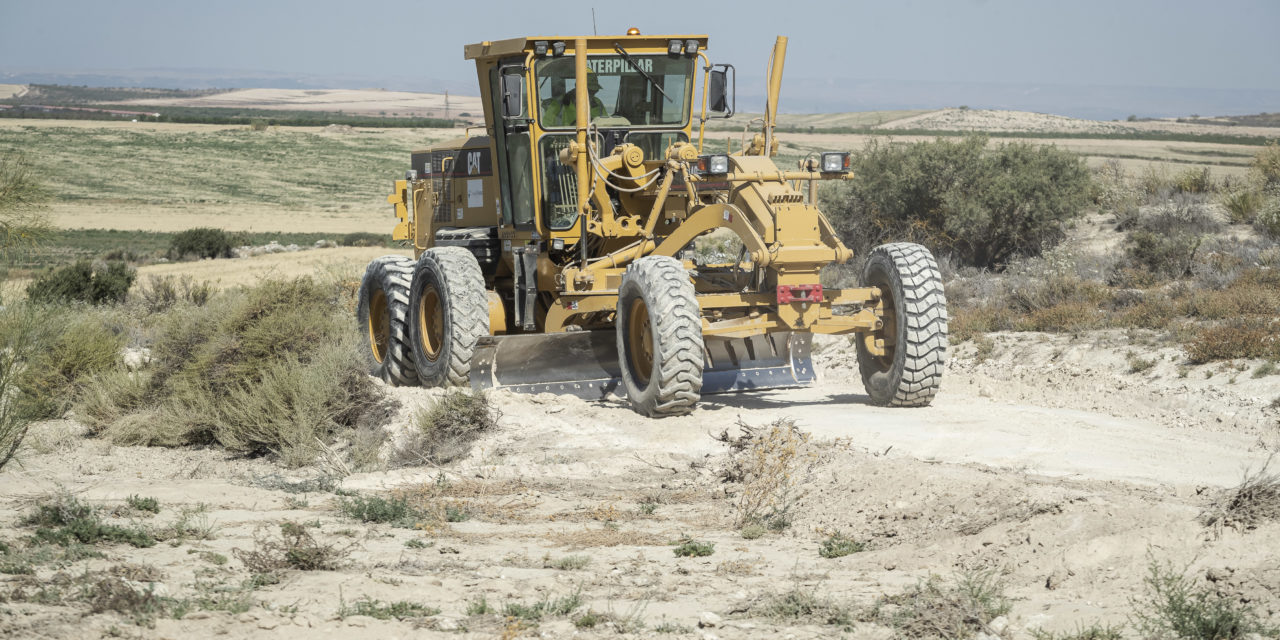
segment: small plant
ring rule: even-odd
[[[1133,353],[1127,354],[1127,361],[1130,373],[1140,373],[1148,370],[1155,366],[1157,360],[1153,359],[1145,359]]]
[[[506,617],[529,621],[541,620],[545,616],[567,616],[580,607],[582,603],[580,591],[557,598],[546,596],[543,600],[527,604],[518,602],[506,603],[503,608],[503,613]]]
[[[203,503],[181,509],[177,518],[170,523],[157,529],[155,533],[157,539],[165,541],[174,546],[188,540],[213,540],[216,536],[217,526],[209,521],[207,514],[209,506]]]
[[[444,506],[445,512],[445,521],[452,523],[462,522],[470,519],[470,513],[462,506],[452,504],[448,504]]]
[[[714,552],[714,543],[694,540],[686,538],[679,543],[673,551],[675,556],[680,557],[703,557],[712,555]]]
[[[1251,378],[1260,378],[1280,373],[1280,367],[1277,366],[1277,361],[1273,360],[1269,360],[1258,365],[1251,374]]]
[[[753,612],[758,612],[765,616],[776,619],[810,621],[820,624],[846,627],[852,625],[856,618],[853,606],[819,594],[817,587],[806,589],[796,585],[789,591],[768,596],[759,607],[753,608]]]
[[[294,569],[306,571],[319,570],[334,570],[340,568],[354,545],[346,547],[322,544],[316,541],[304,525],[292,522],[285,522],[280,527],[280,538],[275,539],[265,535],[260,531],[255,536],[255,548],[252,552],[234,548],[233,553],[252,574],[274,575],[283,570]]]
[[[35,527],[34,539],[40,542],[66,547],[74,543],[90,545],[105,542],[127,543],[136,547],[150,547],[155,545],[155,539],[146,529],[104,524],[98,509],[82,503],[70,493],[59,493],[36,505],[36,509],[27,515],[23,523]]]
[[[1131,602],[1133,611],[1132,624],[1142,637],[1161,638],[1183,638],[1195,640],[1236,640],[1254,633],[1265,636],[1277,631],[1266,627],[1253,609],[1235,599],[1218,594],[1211,588],[1175,569],[1171,564],[1153,560],[1149,563],[1148,576],[1144,579],[1145,593]]]
[[[226,555],[214,552],[201,552],[199,557],[203,560],[217,566],[223,566],[229,561]]]
[[[390,524],[401,527],[412,527],[422,515],[410,505],[407,498],[403,496],[393,496],[388,498],[380,496],[367,496],[358,495],[341,498],[339,502],[339,510],[344,515],[362,522]]]
[[[133,494],[126,498],[126,504],[132,509],[136,511],[158,514],[160,511],[160,506],[157,499],[153,497],[142,497],[136,494]]]
[[[410,465],[427,463],[442,464],[461,458],[469,453],[472,442],[486,432],[496,428],[500,413],[482,391],[451,391],[417,414],[414,419],[415,428],[405,443],[393,456],[396,462],[403,465]]]
[[[879,621],[897,630],[900,638],[925,638],[942,637],[957,638],[970,637],[979,632],[985,632],[986,626],[990,621],[1009,612],[1012,605],[1003,593],[1003,588],[993,572],[968,572],[957,575],[953,581],[945,582],[937,576],[931,576],[900,594],[882,598],[880,603],[898,605],[889,614],[880,609]]]
[[[349,605],[345,604],[341,606],[337,615],[341,618],[358,615],[367,616],[380,620],[416,618],[428,617],[439,614],[441,610],[424,604],[408,601],[398,601],[387,603],[365,597],[353,602]]]
[[[1122,627],[1096,623],[1088,626],[1079,625],[1074,631],[1066,632],[1048,632],[1041,629],[1032,629],[1031,634],[1034,640],[1123,640]]]
[[[757,539],[761,537],[766,533],[766,529],[763,525],[756,523],[751,523],[742,527],[739,532],[744,539],[751,540]]]
[[[568,555],[557,559],[550,563],[551,568],[559,570],[579,570],[584,569],[591,564],[591,557],[584,555]]]
[[[647,502],[639,505],[638,510],[640,514],[647,516],[651,516],[655,514],[657,506],[657,503]]]
[[[411,538],[404,543],[404,547],[412,549],[423,549],[428,548],[433,545],[433,543],[429,543],[419,538]]]
[[[574,626],[579,629],[588,629],[593,628],[602,623],[608,620],[607,616],[589,609],[588,611],[578,616],[574,617],[573,622]]]
[[[466,612],[468,616],[486,615],[497,612],[497,609],[488,602],[486,597],[482,594],[479,598],[469,601]]]
[[[842,557],[863,551],[865,548],[865,544],[848,537],[837,531],[829,535],[822,543],[819,550],[819,556],[830,559]]]

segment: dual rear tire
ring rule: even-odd
[[[395,386],[468,386],[472,355],[478,338],[489,333],[488,301],[483,275],[474,254],[461,247],[438,247],[425,251],[417,262],[403,256],[384,256],[373,261],[367,269],[360,288],[357,312],[359,324],[368,341],[372,373]]]

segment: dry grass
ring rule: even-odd
[[[466,456],[470,451],[472,442],[497,427],[501,413],[490,401],[483,391],[451,390],[414,416],[414,429],[393,455],[393,462],[400,465],[444,464]]]
[[[731,437],[726,429],[716,439],[729,445],[729,461],[719,474],[722,481],[739,485],[736,500],[736,526],[740,528],[749,524],[763,524],[772,529],[782,529],[789,525],[792,511],[797,501],[805,495],[802,488],[807,471],[817,459],[817,453],[810,448],[810,436],[796,428],[792,420],[780,419],[768,425],[752,426],[739,422],[740,434]]]
[[[573,549],[625,546],[664,546],[669,544],[669,540],[657,535],[642,530],[605,526],[600,528],[587,528],[557,531],[546,534],[546,537],[558,546]]]
[[[255,548],[251,550],[233,549],[233,553],[252,574],[275,575],[282,571],[292,569],[307,571],[339,569],[346,564],[346,558],[355,547],[354,543],[345,547],[331,544],[324,544],[317,541],[304,525],[292,522],[285,522],[280,527],[279,537],[272,537],[262,529],[255,533]]]
[[[1280,519],[1280,472],[1268,472],[1273,456],[1257,472],[1247,472],[1239,485],[1232,489],[1221,492],[1200,514],[1199,521],[1205,526],[1218,527],[1236,527],[1244,529],[1252,529],[1263,523]]]
[[[881,598],[875,617],[879,621],[895,629],[899,638],[966,638],[981,632],[998,636],[986,625],[993,620],[1010,612],[1011,605],[994,573],[988,572],[968,572],[957,575],[953,581],[945,582],[937,576],[931,576],[900,594]]]

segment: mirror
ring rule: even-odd
[[[708,111],[721,114],[725,119],[733,115],[736,98],[736,91],[734,73],[734,68],[730,65],[717,65],[710,72],[707,90],[708,94]]]
[[[523,67],[519,66],[501,68],[499,78],[499,89],[501,93],[503,114],[503,119],[523,118],[525,105],[524,94],[524,84]]]

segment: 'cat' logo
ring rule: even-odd
[[[467,154],[466,164],[467,162],[467,175],[473,175],[480,173],[480,152],[471,152]]]

